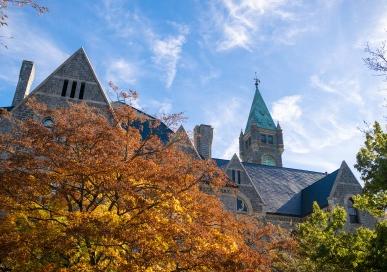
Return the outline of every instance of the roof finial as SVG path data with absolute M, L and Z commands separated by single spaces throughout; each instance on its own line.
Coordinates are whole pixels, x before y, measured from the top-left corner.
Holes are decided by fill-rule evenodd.
M 255 79 L 255 85 L 257 89 L 258 87 L 258 86 L 260 83 L 260 81 L 257 76 L 257 74 L 255 71 L 255 76 L 254 81 Z

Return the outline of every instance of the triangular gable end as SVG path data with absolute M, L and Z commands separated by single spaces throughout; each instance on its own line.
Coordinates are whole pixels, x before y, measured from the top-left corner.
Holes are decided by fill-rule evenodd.
M 92 65 L 83 48 L 80 48 L 66 60 L 44 80 L 18 105 L 13 110 L 17 109 L 20 105 L 24 104 L 27 99 L 33 96 L 37 97 L 39 101 L 45 102 L 51 106 L 59 106 L 72 100 L 77 101 L 83 101 L 98 105 L 105 105 L 111 109 L 109 101 L 97 77 Z M 80 94 L 83 87 L 83 95 L 82 100 Z M 72 96 L 72 88 L 75 91 Z M 63 89 L 67 89 L 64 94 Z
M 348 195 L 353 195 L 358 194 L 362 192 L 362 187 L 350 169 L 345 161 L 343 161 L 340 167 L 329 197 L 332 198 L 340 198 L 344 197 Z
M 171 142 L 175 142 L 177 145 L 182 151 L 187 153 L 191 155 L 195 158 L 197 159 L 201 159 L 201 158 L 198 152 L 189 137 L 186 131 L 182 125 L 181 125 L 176 132 L 171 138 Z
M 250 176 L 248 172 L 241 161 L 240 160 L 238 156 L 234 152 L 234 154 L 230 161 L 229 161 L 224 169 L 224 170 L 227 174 L 227 170 L 231 167 L 231 168 L 236 165 L 238 166 L 238 168 L 242 170 L 245 174 L 249 182 L 254 189 L 255 190 L 257 199 L 259 203 L 264 203 L 262 198 L 258 190 L 252 181 Z

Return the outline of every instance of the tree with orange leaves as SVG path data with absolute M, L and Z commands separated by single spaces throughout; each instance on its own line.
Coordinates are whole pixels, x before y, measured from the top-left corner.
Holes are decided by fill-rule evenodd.
M 256 220 L 237 216 L 224 210 L 215 193 L 223 186 L 227 186 L 224 174 L 210 161 L 196 160 L 177 149 L 176 138 L 164 145 L 155 135 L 142 139 L 138 129 L 130 125 L 138 117 L 130 107 L 124 106 L 109 113 L 103 113 L 85 104 L 71 104 L 67 108 L 49 109 L 36 103 L 28 104 L 34 117 L 22 122 L 5 113 L 1 115 L 3 124 L 7 124 L 8 132 L 0 135 L 0 206 L 2 214 L 0 220 L 0 271 L 270 271 L 279 254 L 285 252 L 293 245 L 281 230 L 270 225 L 260 226 Z M 203 193 L 200 186 L 209 186 L 214 194 Z M 40 122 L 45 116 L 50 116 L 52 122 Z

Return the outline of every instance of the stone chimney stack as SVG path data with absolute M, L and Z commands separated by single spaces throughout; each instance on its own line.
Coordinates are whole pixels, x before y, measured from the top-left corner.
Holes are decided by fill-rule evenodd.
M 200 155 L 203 159 L 211 159 L 211 153 L 213 134 L 213 129 L 210 125 L 206 125 L 203 124 L 195 126 L 194 131 L 194 143 L 195 147 Z
M 12 104 L 12 106 L 15 106 L 23 100 L 25 96 L 29 94 L 31 86 L 35 76 L 35 67 L 33 62 L 31 61 L 23 60 L 19 75 L 19 78 L 16 89 Z

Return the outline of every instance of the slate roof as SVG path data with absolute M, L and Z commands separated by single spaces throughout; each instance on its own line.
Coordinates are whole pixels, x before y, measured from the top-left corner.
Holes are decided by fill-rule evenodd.
M 3 107 L 0 107 L 0 109 L 3 109 L 7 111 L 11 111 L 14 107 L 15 106 L 7 106 Z
M 328 206 L 328 201 L 327 199 L 331 191 L 339 170 L 335 171 L 316 182 L 302 190 L 302 217 L 312 212 L 312 205 L 315 200 L 321 208 Z
M 140 115 L 141 116 L 145 117 L 145 121 L 143 121 L 137 120 L 132 123 L 131 126 L 136 128 L 140 131 L 142 139 L 146 139 L 147 138 L 151 135 L 157 135 L 161 141 L 165 144 L 168 143 L 169 140 L 171 136 L 174 132 L 165 124 L 159 120 L 155 117 L 144 112 L 134 107 L 120 101 L 115 101 L 111 103 L 113 107 L 113 108 L 119 106 L 127 106 L 131 108 L 136 111 L 136 113 Z M 159 121 L 160 122 L 157 127 L 154 127 L 151 123 L 155 121 Z
M 271 129 L 276 129 L 276 128 L 275 124 L 265 103 L 262 97 L 258 88 L 257 86 L 256 88 L 254 98 L 252 104 L 249 115 L 245 130 L 245 133 L 249 131 L 253 123 L 262 128 Z
M 315 196 L 318 195 L 320 190 L 327 192 L 331 186 L 331 178 L 334 182 L 333 173 L 328 176 L 324 173 L 281 167 L 269 166 L 252 163 L 241 162 L 242 163 L 264 203 L 264 210 L 269 213 L 274 213 L 302 217 L 309 211 Z M 224 170 L 230 160 L 214 159 L 217 165 Z M 315 199 L 323 203 L 322 198 L 327 195 L 325 193 Z M 318 181 L 320 181 L 317 185 L 313 185 Z M 302 197 L 304 191 L 304 202 Z M 309 188 L 307 191 L 303 189 Z

